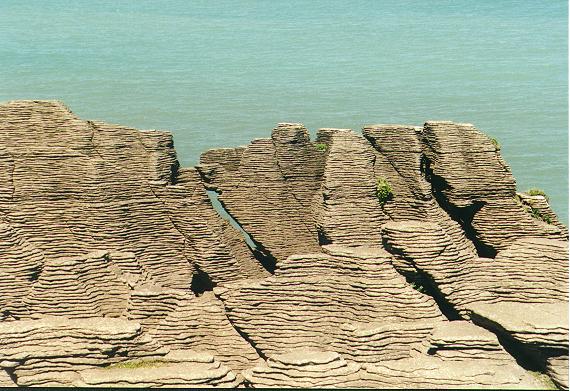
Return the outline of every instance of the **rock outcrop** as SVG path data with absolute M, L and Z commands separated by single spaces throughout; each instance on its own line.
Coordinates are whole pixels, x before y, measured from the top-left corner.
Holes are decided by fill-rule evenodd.
M 211 355 L 181 350 L 179 351 L 172 351 L 158 360 L 150 361 L 140 361 L 128 362 L 118 365 L 102 368 L 84 370 L 79 373 L 79 379 L 72 385 L 83 387 L 134 387 L 157 388 L 167 387 L 200 388 L 235 388 L 241 383 L 234 373 L 222 364 L 218 362 Z
M 0 386 L 165 387 L 517 388 L 568 387 L 568 229 L 559 221 L 542 192 L 517 193 L 516 183 L 495 142 L 469 124 L 429 121 L 424 126 L 370 125 L 360 135 L 348 129 L 321 128 L 313 142 L 303 124 L 279 123 L 268 139 L 256 139 L 248 146 L 205 151 L 197 167 L 180 168 L 169 132 L 145 131 L 79 118 L 58 101 L 17 101 L 0 104 Z
M 70 386 L 77 378 L 78 372 L 84 369 L 107 365 L 123 361 L 137 359 L 155 359 L 165 355 L 169 352 L 142 331 L 140 324 L 119 319 L 96 318 L 73 319 L 61 317 L 47 317 L 42 319 L 7 322 L 0 323 L 0 339 L 2 343 L 0 351 L 0 367 L 12 375 L 19 386 Z

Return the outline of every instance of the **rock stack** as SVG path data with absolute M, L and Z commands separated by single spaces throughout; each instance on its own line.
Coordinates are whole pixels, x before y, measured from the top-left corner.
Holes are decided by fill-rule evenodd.
M 17 101 L 0 104 L 0 358 L 0 386 L 161 387 L 524 388 L 568 387 L 568 231 L 550 208 L 546 195 L 520 193 L 497 144 L 470 124 L 428 121 L 424 126 L 366 125 L 361 135 L 347 129 L 320 128 L 313 142 L 303 124 L 279 123 L 268 139 L 256 139 L 248 146 L 205 151 L 197 168 L 180 168 L 170 133 L 156 130 L 145 131 L 78 118 L 60 102 Z

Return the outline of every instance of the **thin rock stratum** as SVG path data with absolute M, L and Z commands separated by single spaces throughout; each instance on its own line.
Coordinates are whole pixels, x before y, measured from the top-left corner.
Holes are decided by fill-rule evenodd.
M 470 124 L 428 120 L 423 126 L 367 125 L 360 134 L 347 129 L 320 129 L 314 142 L 303 124 L 278 124 L 268 139 L 256 139 L 246 146 L 205 151 L 197 167 L 180 168 L 170 132 L 146 131 L 80 119 L 58 101 L 15 101 L 0 105 L 0 386 L 266 387 L 471 388 L 568 388 L 568 231 L 552 211 L 545 196 L 517 193 L 515 181 L 496 143 Z M 212 207 L 215 198 L 222 206 Z

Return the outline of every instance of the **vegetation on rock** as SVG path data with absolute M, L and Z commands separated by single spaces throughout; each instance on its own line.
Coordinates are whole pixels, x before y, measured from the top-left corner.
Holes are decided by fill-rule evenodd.
M 111 365 L 105 368 L 109 369 L 113 369 L 117 368 L 130 369 L 144 368 L 157 367 L 165 364 L 165 361 L 158 359 L 151 360 L 142 360 L 130 361 L 122 362 Z
M 322 152 L 327 150 L 328 148 L 327 144 L 322 143 L 318 143 L 316 144 L 315 145 L 315 146 L 317 150 Z
M 379 178 L 377 182 L 376 189 L 376 195 L 381 205 L 383 205 L 389 200 L 393 198 L 393 194 L 391 186 L 387 180 L 383 178 Z
M 535 208 L 531 207 L 530 208 L 530 213 L 533 218 L 541 220 L 549 224 L 553 223 L 552 222 L 551 218 L 547 215 L 545 215 L 539 210 Z
M 549 199 L 549 198 L 543 190 L 538 188 L 530 188 L 526 193 L 531 196 L 543 196 L 546 200 L 548 203 Z
M 499 142 L 496 138 L 490 138 L 491 143 L 495 146 L 496 150 L 500 150 L 501 148 L 501 146 Z

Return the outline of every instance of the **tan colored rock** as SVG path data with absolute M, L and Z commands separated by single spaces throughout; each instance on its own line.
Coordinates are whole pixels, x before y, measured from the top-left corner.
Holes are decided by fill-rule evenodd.
M 202 155 L 199 168 L 209 187 L 220 193 L 219 199 L 226 209 L 263 249 L 270 259 L 284 259 L 293 254 L 320 251 L 316 223 L 313 216 L 313 200 L 320 186 L 322 176 L 325 151 L 319 151 L 309 137 L 308 131 L 301 124 L 279 124 L 273 131 L 271 139 L 256 139 L 248 147 L 231 150 L 225 149 L 208 151 Z
M 561 389 L 568 390 L 569 386 L 569 365 L 568 356 L 560 356 L 556 357 L 552 357 L 547 360 L 546 372 L 557 386 Z
M 322 242 L 345 246 L 381 246 L 380 226 L 390 220 L 380 207 L 376 195 L 376 186 L 377 182 L 374 172 L 375 152 L 369 143 L 362 137 L 347 129 L 321 129 L 320 134 L 327 134 L 329 144 L 321 189 L 322 197 L 320 201 L 321 207 L 318 224 Z
M 519 201 L 523 204 L 523 208 L 529 213 L 544 221 L 546 223 L 550 222 L 549 224 L 558 228 L 564 237 L 565 236 L 568 240 L 568 229 L 564 224 L 559 221 L 557 216 L 552 210 L 546 197 L 539 195 L 532 196 L 526 193 L 517 192 L 516 195 Z M 549 227 L 553 232 L 557 232 L 553 227 Z
M 364 364 L 362 372 L 362 383 L 369 387 L 382 388 L 437 389 L 544 389 L 545 385 L 516 364 L 486 359 L 481 359 L 468 364 L 464 361 L 446 360 L 433 356 L 423 356 L 410 359 L 386 362 L 381 364 Z
M 376 150 L 374 169 L 376 176 L 387 180 L 393 190 L 393 198 L 384 204 L 383 211 L 394 221 L 406 221 L 410 220 L 427 221 L 438 224 L 452 239 L 459 251 L 471 256 L 476 254 L 475 246 L 467 237 L 461 226 L 439 205 L 432 193 L 432 184 L 426 180 L 426 159 L 423 153 L 422 135 L 423 131 L 421 127 L 394 125 L 373 125 L 364 127 L 363 134 Z
M 236 388 L 239 383 L 235 374 L 230 370 L 211 356 L 203 353 L 198 353 L 191 351 L 172 351 L 158 360 L 127 362 L 114 366 L 103 368 L 85 370 L 79 373 L 79 378 L 73 385 L 83 387 L 140 387 L 157 388 L 167 387 L 200 388 Z
M 0 323 L 0 338 L 2 345 L 0 352 L 0 366 L 13 372 L 18 386 L 69 386 L 77 377 L 77 372 L 83 369 L 129 360 L 146 358 L 151 359 L 163 356 L 169 352 L 147 335 L 142 334 L 141 326 L 137 323 L 114 318 L 95 318 L 73 319 L 58 317 L 49 317 L 39 320 L 31 320 L 7 322 Z
M 539 356 L 545 371 L 559 387 L 567 387 L 568 317 L 568 230 L 555 217 L 544 197 L 516 195 L 515 181 L 492 141 L 469 124 L 429 121 L 422 127 L 395 125 L 365 126 L 362 137 L 347 129 L 319 129 L 315 143 L 301 124 L 278 124 L 270 139 L 259 139 L 244 147 L 207 151 L 197 168 L 179 168 L 171 134 L 81 120 L 58 102 L 21 101 L 0 104 L 0 383 L 24 385 L 235 387 L 245 378 L 248 385 L 289 387 L 534 388 L 544 386 L 520 367 L 488 329 Z M 213 208 L 205 188 L 219 192 L 219 199 L 245 232 L 224 220 Z M 387 180 L 394 194 L 383 204 L 376 195 L 378 180 Z
M 534 219 L 515 201 L 516 189 L 515 181 L 508 166 L 501 157 L 498 149 L 487 136 L 480 132 L 471 124 L 462 124 L 445 121 L 427 121 L 421 135 L 426 164 L 425 169 L 427 178 L 432 184 L 433 191 L 440 196 L 440 204 L 451 214 L 455 214 L 471 232 L 476 243 L 480 254 L 488 256 L 506 248 L 516 239 L 527 237 L 546 237 L 563 238 L 564 236 L 559 229 L 553 231 L 547 224 L 543 224 Z
M 38 278 L 33 284 L 29 294 L 22 300 L 32 317 L 40 317 L 45 315 L 81 318 L 99 316 L 119 317 L 125 312 L 130 292 L 128 285 L 120 280 L 118 275 L 113 269 L 112 263 L 107 252 L 99 251 L 83 257 L 76 257 L 53 259 L 46 261 Z
M 223 301 L 228 317 L 234 326 L 254 344 L 257 350 L 266 356 L 285 353 L 293 349 L 322 349 L 330 350 L 333 343 L 337 343 L 341 353 L 350 348 L 336 338 L 347 332 L 342 330 L 344 323 L 368 323 L 372 322 L 398 324 L 406 323 L 411 327 L 423 328 L 425 323 L 436 322 L 444 319 L 432 298 L 416 291 L 391 267 L 389 254 L 380 249 L 366 248 L 340 248 L 336 246 L 324 246 L 326 254 L 309 254 L 302 256 L 293 256 L 278 264 L 275 276 L 260 280 L 226 285 L 222 288 L 215 288 L 214 293 Z
M 358 384 L 360 379 L 360 365 L 346 362 L 338 353 L 322 351 L 295 351 L 270 357 L 265 364 L 243 372 L 247 385 L 254 388 L 351 388 Z
M 261 359 L 252 346 L 243 339 L 233 327 L 226 316 L 222 303 L 209 291 L 199 297 L 194 297 L 189 295 L 178 301 L 177 305 L 154 329 L 152 333 L 155 339 L 165 346 L 172 349 L 191 349 L 197 351 L 210 353 L 218 360 L 233 370 L 236 374 L 257 364 Z
M 0 177 L 0 188 L 7 189 L 0 198 L 0 206 L 5 214 L 3 221 L 46 258 L 53 259 L 79 257 L 96 250 L 134 253 L 143 270 L 153 282 L 168 288 L 188 289 L 198 267 L 203 272 L 207 268 L 215 283 L 249 275 L 240 269 L 240 262 L 256 262 L 251 258 L 237 257 L 225 243 L 221 229 L 223 222 L 212 209 L 195 169 L 180 172 L 170 133 L 160 131 L 140 131 L 126 127 L 79 119 L 60 103 L 45 101 L 17 101 L 0 105 L 0 164 L 6 174 Z M 223 258 L 225 263 L 215 266 Z
M 17 385 L 12 379 L 8 373 L 4 370 L 0 370 L 0 387 L 17 387 Z

